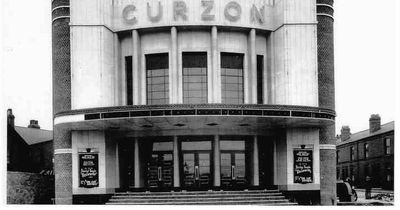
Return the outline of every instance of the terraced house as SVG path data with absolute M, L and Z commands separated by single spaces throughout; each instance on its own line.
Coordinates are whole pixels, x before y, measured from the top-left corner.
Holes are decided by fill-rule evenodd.
M 371 187 L 390 190 L 394 189 L 394 121 L 383 124 L 381 124 L 381 116 L 374 114 L 369 118 L 369 129 L 351 134 L 349 126 L 342 126 L 340 138 L 337 145 L 337 178 L 343 180 L 350 178 L 356 187 L 361 188 L 365 188 L 369 176 Z
M 175 203 L 229 203 L 223 192 L 238 195 L 235 203 L 268 203 L 268 198 L 275 204 L 287 203 L 285 199 L 264 197 L 268 193 L 284 195 L 292 201 L 329 205 L 336 204 L 335 132 L 333 42 L 333 0 L 103 0 L 52 0 L 53 52 L 53 78 L 54 144 L 57 204 L 118 202 L 123 203 L 145 202 L 144 196 L 148 190 L 151 195 L 165 195 L 176 199 Z M 193 201 L 178 197 L 195 193 L 209 199 Z M 253 199 L 257 193 L 264 196 L 255 200 L 242 198 L 251 195 Z

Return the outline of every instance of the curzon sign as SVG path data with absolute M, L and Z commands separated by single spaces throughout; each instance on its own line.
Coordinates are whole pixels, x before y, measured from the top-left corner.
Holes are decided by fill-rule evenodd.
M 275 0 L 114 0 L 114 12 L 113 23 L 117 30 L 123 30 L 161 26 L 184 25 L 229 25 L 241 27 L 248 27 L 259 28 L 268 30 L 272 28 L 274 4 Z

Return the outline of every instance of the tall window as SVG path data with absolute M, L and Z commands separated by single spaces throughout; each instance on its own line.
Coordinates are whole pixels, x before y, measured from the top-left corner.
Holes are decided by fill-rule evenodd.
M 391 153 L 391 139 L 389 138 L 385 138 L 385 154 L 387 155 Z
M 336 162 L 339 163 L 339 158 L 340 152 L 338 149 L 336 152 Z
M 367 165 L 364 165 L 364 175 L 366 181 L 367 176 L 370 176 L 370 173 L 369 164 L 365 164 Z
M 244 100 L 243 74 L 243 54 L 229 53 L 221 53 L 221 71 L 222 99 L 222 103 L 231 104 L 243 104 Z
M 127 105 L 132 105 L 133 103 L 133 96 L 132 72 L 132 56 L 126 56 L 125 58 L 125 62 L 126 80 L 126 90 L 127 96 L 126 94 L 127 101 Z
M 187 52 L 182 54 L 183 72 L 183 102 L 186 104 L 192 104 L 207 103 L 207 53 L 203 52 Z
M 350 146 L 350 161 L 356 160 L 355 159 L 355 149 L 353 145 L 351 148 Z
M 352 181 L 355 181 L 355 170 L 353 165 L 350 165 L 350 177 Z
M 368 158 L 369 156 L 369 145 L 370 144 L 366 143 L 364 145 L 364 158 Z
M 257 104 L 263 104 L 263 75 L 264 57 L 261 55 L 257 55 Z
M 169 70 L 168 53 L 163 53 L 161 54 L 152 54 L 146 55 L 146 64 L 147 86 L 147 105 L 164 104 L 169 104 Z

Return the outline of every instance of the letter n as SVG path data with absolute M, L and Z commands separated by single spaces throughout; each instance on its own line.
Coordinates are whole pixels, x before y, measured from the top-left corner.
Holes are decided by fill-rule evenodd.
M 263 6 L 259 11 L 255 5 L 253 5 L 251 11 L 251 21 L 252 23 L 256 22 L 260 22 L 258 23 L 263 24 L 265 21 L 264 15 L 265 13 L 265 6 Z

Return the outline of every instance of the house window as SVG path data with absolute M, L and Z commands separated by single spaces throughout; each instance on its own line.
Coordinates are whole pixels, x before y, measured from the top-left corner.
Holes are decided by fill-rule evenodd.
M 350 168 L 350 178 L 354 183 L 355 179 L 355 170 L 353 165 L 351 165 Z
M 370 144 L 366 143 L 364 145 L 364 157 L 365 159 L 369 157 L 369 145 Z
M 147 87 L 147 105 L 164 104 L 169 104 L 169 68 L 168 53 L 163 53 L 161 54 L 152 54 L 146 55 L 146 65 Z
M 393 173 L 392 168 L 390 163 L 388 161 L 386 164 L 385 162 L 386 177 L 386 181 L 389 182 L 393 181 L 393 177 L 392 179 Z
M 133 93 L 132 72 L 132 56 L 126 56 L 125 58 L 125 62 L 126 80 L 126 93 L 127 105 L 133 105 Z
M 336 152 L 336 162 L 339 163 L 339 157 L 340 151 L 338 149 Z
M 351 146 L 350 149 L 350 161 L 356 160 L 355 159 L 355 150 L 354 146 Z
M 182 53 L 183 75 L 183 102 L 186 104 L 194 104 L 207 103 L 207 53 L 203 52 L 192 52 L 188 53 Z
M 385 154 L 387 155 L 391 153 L 391 139 L 389 138 L 385 138 Z
M 228 53 L 221 53 L 221 75 L 222 97 L 222 103 L 229 104 L 243 104 L 244 100 L 243 74 L 243 60 L 244 54 Z
M 367 165 L 364 165 L 364 171 L 365 181 L 368 175 L 369 177 L 370 175 L 369 164 L 365 164 Z
M 386 179 L 387 182 L 391 182 L 392 180 L 392 176 L 389 174 L 387 174 Z

